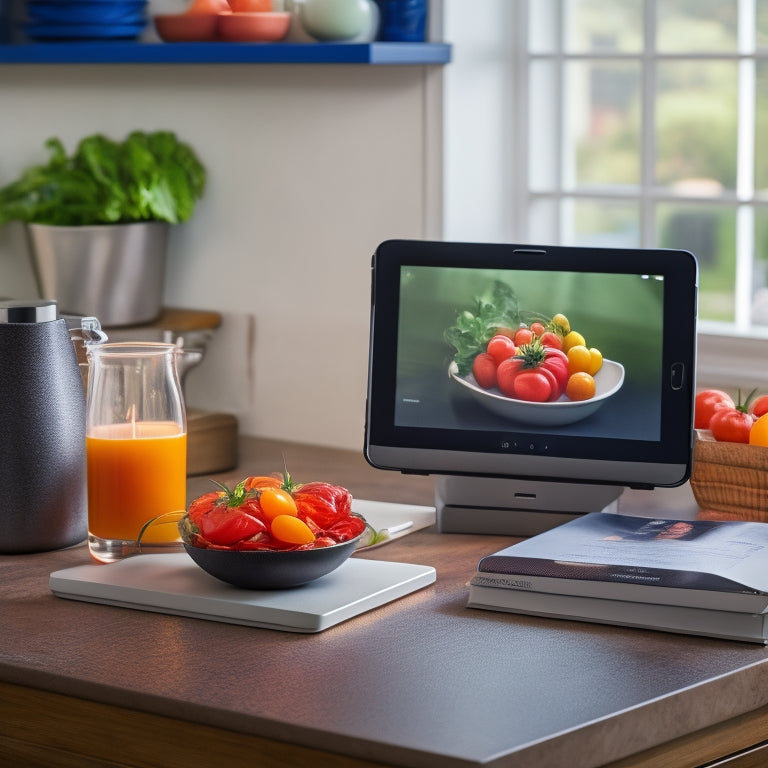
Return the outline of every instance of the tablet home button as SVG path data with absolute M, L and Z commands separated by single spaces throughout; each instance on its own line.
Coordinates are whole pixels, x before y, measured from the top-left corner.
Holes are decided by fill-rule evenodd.
M 673 363 L 671 367 L 671 386 L 673 390 L 679 390 L 683 387 L 685 367 L 683 363 L 679 362 L 677 363 Z

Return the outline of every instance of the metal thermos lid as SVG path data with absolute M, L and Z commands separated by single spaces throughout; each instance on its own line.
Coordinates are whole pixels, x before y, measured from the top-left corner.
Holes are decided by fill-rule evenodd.
M 34 323 L 54 321 L 58 318 L 56 300 L 2 300 L 0 304 L 0 323 Z

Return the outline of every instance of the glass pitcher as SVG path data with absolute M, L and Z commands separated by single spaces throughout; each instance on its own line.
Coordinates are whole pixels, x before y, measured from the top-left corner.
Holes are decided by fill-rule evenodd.
M 88 503 L 88 543 L 92 557 L 101 562 L 111 562 L 139 552 L 168 551 L 182 548 L 175 520 L 169 513 L 184 511 L 186 502 L 186 468 L 187 438 L 186 417 L 177 364 L 180 349 L 176 345 L 151 342 L 105 343 L 86 348 L 89 364 L 86 412 L 86 447 Z M 160 520 L 145 528 L 146 524 L 164 515 L 171 517 L 166 523 Z

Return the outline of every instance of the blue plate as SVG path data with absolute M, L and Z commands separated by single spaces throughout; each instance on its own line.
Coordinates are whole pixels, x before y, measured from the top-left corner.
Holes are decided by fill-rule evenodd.
M 114 24 L 104 25 L 93 24 L 81 25 L 53 25 L 31 24 L 26 26 L 26 33 L 30 38 L 51 40 L 58 39 L 124 39 L 137 37 L 146 28 L 146 23 L 137 24 L 119 25 Z
M 91 24 L 133 24 L 142 22 L 147 20 L 145 11 L 146 1 L 134 2 L 114 2 L 109 4 L 99 3 L 75 3 L 66 6 L 58 5 L 47 0 L 46 2 L 28 2 L 27 7 L 27 14 L 31 22 L 47 25 L 52 24 L 74 25 Z
M 27 0 L 26 5 L 54 5 L 68 9 L 74 6 L 105 6 L 103 5 L 127 6 L 146 5 L 149 0 Z
M 134 11 L 126 10 L 118 13 L 113 11 L 106 15 L 81 13 L 72 14 L 67 20 L 60 20 L 55 14 L 41 13 L 29 13 L 29 23 L 47 26 L 54 25 L 63 27 L 89 25 L 103 25 L 114 24 L 129 25 L 141 23 L 147 23 L 148 20 L 143 10 Z

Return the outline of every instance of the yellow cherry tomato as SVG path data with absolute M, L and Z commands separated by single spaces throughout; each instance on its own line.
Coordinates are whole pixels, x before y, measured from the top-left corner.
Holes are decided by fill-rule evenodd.
M 553 316 L 551 321 L 551 325 L 559 327 L 560 331 L 560 335 L 564 336 L 568 334 L 571 330 L 569 321 L 566 316 L 561 313 L 558 313 Z
M 585 338 L 579 332 L 571 330 L 563 339 L 563 351 L 567 353 L 569 349 L 575 346 L 586 346 Z
M 768 447 L 768 412 L 760 417 L 752 424 L 749 435 L 749 444 Z
M 286 491 L 280 488 L 266 488 L 262 490 L 259 498 L 259 502 L 264 518 L 269 521 L 273 520 L 277 516 L 283 514 L 297 516 L 297 509 L 296 504 L 292 496 Z
M 593 376 L 599 371 L 603 363 L 603 357 L 601 352 L 595 348 L 589 348 L 590 358 L 590 364 L 586 371 Z
M 282 514 L 277 516 L 272 520 L 270 530 L 273 537 L 284 543 L 295 544 L 299 545 L 312 543 L 315 539 L 315 536 L 311 529 L 300 518 L 287 514 Z
M 590 399 L 594 396 L 596 391 L 594 378 L 589 374 L 585 372 L 578 372 L 570 375 L 566 385 L 566 396 L 573 401 L 581 401 Z
M 591 355 L 588 349 L 583 345 L 576 345 L 567 350 L 568 366 L 568 371 L 569 375 L 578 372 L 587 372 L 591 363 Z

